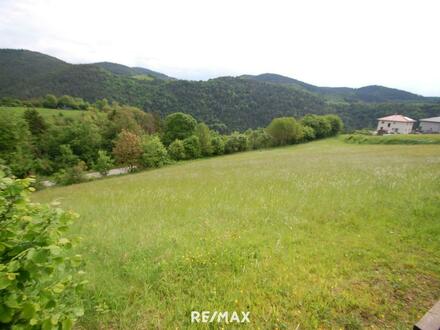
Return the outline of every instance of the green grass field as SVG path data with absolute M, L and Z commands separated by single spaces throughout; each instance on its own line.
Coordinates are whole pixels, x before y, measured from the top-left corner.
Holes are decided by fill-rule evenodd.
M 71 186 L 43 190 L 34 195 L 35 200 L 43 202 L 58 200 L 64 208 L 72 209 L 81 215 L 73 230 L 83 238 L 80 249 L 86 260 L 89 286 L 85 295 L 86 313 L 77 326 L 84 329 L 171 329 L 206 328 L 210 325 L 190 325 L 190 311 L 250 311 L 250 329 L 376 328 L 409 329 L 440 297 L 440 145 L 362 146 L 347 144 L 336 138 L 295 146 L 233 155 L 182 163 L 160 169 Z M 222 325 L 226 328 L 237 328 L 237 325 Z
M 47 120 L 53 120 L 54 116 L 58 116 L 61 114 L 66 117 L 75 119 L 79 117 L 87 111 L 75 110 L 66 110 L 56 109 L 38 108 L 35 109 Z M 22 118 L 26 108 L 24 107 L 0 107 L 0 113 L 5 111 L 12 116 L 15 117 L 21 116 Z

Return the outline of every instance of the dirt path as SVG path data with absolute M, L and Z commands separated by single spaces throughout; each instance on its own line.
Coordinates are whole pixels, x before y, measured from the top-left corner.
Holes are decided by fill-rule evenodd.
M 116 168 L 112 169 L 108 172 L 107 176 L 112 176 L 116 175 L 125 174 L 129 172 L 129 168 L 128 167 L 124 167 L 122 168 Z M 90 179 L 94 179 L 102 177 L 102 175 L 98 172 L 91 172 L 85 174 L 85 178 Z M 48 187 L 50 187 L 56 185 L 56 183 L 52 181 L 48 180 L 45 180 L 41 182 L 43 186 Z

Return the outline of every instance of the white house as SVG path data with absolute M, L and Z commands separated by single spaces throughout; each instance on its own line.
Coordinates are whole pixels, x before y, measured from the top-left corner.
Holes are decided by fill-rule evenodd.
M 416 121 L 408 117 L 402 115 L 394 114 L 396 115 L 385 116 L 387 117 L 378 118 L 378 122 L 377 131 L 380 132 L 391 133 L 408 134 L 412 132 L 413 126 Z
M 440 133 L 440 117 L 434 117 L 430 118 L 420 119 L 420 125 L 419 127 L 421 132 L 424 133 Z

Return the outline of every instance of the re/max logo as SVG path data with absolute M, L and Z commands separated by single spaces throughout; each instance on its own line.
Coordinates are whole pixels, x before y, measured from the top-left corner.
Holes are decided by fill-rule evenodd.
M 249 316 L 250 318 L 250 312 L 240 312 L 240 314 L 235 311 L 231 312 L 225 311 L 220 312 L 218 311 L 209 312 L 211 311 L 191 311 L 191 323 L 215 323 L 213 322 L 220 323 L 249 323 L 250 321 Z

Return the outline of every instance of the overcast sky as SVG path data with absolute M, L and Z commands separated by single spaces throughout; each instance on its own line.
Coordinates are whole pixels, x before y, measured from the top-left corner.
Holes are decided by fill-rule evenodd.
M 155 0 L 0 0 L 0 48 L 24 48 L 49 54 L 72 63 L 84 63 L 100 61 L 110 61 L 132 66 L 142 66 L 184 79 L 205 79 L 225 75 L 255 74 L 269 72 L 278 73 L 321 86 L 340 86 L 359 87 L 373 83 L 407 90 L 427 96 L 440 96 L 440 0 L 303 0 L 299 1 L 255 0 Z

